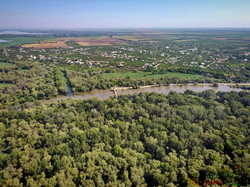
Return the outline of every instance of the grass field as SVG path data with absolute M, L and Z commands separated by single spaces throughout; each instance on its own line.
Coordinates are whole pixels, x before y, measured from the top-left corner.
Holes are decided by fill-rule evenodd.
M 157 78 L 155 79 L 166 77 L 174 77 L 185 78 L 192 79 L 201 77 L 202 76 L 192 74 L 176 73 L 170 73 L 172 72 L 161 74 L 153 74 L 149 72 L 141 72 L 135 73 L 131 72 L 128 72 L 124 73 L 106 73 L 105 72 L 104 77 L 108 78 L 119 77 L 127 77 L 142 78 Z
M 1 39 L 9 41 L 9 42 L 0 43 L 0 48 L 5 48 L 7 47 L 20 45 L 32 43 L 37 43 L 42 40 L 48 39 L 49 38 L 39 37 L 15 37 L 11 38 L 1 38 Z
M 74 41 L 67 41 L 66 44 L 67 46 L 76 48 L 81 46 L 76 42 Z
M 140 41 L 145 39 L 139 36 L 133 35 L 130 36 L 115 36 L 114 38 L 126 40 L 131 41 Z
M 0 88 L 3 87 L 11 86 L 13 84 L 4 83 L 0 83 Z
M 159 35 L 150 35 L 152 34 L 148 35 L 144 34 L 142 35 L 130 35 L 118 36 L 114 36 L 113 38 L 125 40 L 130 41 L 135 41 L 133 42 L 137 41 L 152 42 L 157 42 L 156 40 L 160 39 L 163 37 Z
M 0 62 L 0 67 L 9 68 L 7 67 L 12 67 L 14 65 L 10 63 Z
M 216 30 L 212 31 L 204 30 L 173 30 L 173 32 L 165 32 L 167 31 L 159 32 L 146 32 L 132 33 L 128 35 L 122 35 L 112 37 L 115 38 L 130 41 L 141 41 L 148 42 L 152 41 L 165 42 L 175 42 L 179 43 L 186 42 L 202 42 L 202 44 L 209 46 L 215 47 L 219 44 L 226 44 L 224 43 L 231 44 L 241 46 L 245 46 L 250 43 L 248 42 L 250 41 L 249 32 L 241 31 Z

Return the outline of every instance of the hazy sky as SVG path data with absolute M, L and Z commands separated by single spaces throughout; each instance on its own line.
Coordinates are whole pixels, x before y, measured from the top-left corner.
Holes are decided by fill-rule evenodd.
M 0 29 L 28 28 L 45 28 L 77 29 L 100 28 L 151 28 L 155 27 L 160 28 L 172 28 L 179 27 L 184 28 L 189 27 L 239 27 L 250 28 L 250 0 L 0 0 Z

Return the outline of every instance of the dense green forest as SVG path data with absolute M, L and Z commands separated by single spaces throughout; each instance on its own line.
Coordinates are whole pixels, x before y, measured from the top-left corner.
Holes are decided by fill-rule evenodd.
M 172 92 L 168 95 L 152 93 L 141 93 L 137 95 L 129 95 L 112 98 L 103 101 L 92 99 L 83 101 L 70 99 L 51 104 L 29 103 L 8 107 L 0 111 L 0 186 L 6 186 L 198 186 L 206 186 L 217 185 L 228 186 L 232 185 L 245 186 L 250 185 L 250 156 L 249 152 L 250 98 L 250 92 L 216 92 L 209 90 L 198 93 L 188 90 L 183 94 Z
M 64 80 L 65 79 L 61 80 L 63 76 L 60 70 L 53 70 L 56 68 L 49 66 L 43 66 L 38 63 L 14 62 L 12 62 L 12 67 L 4 68 L 1 72 L 0 68 L 0 108 L 4 108 L 10 105 L 15 105 L 26 102 L 33 102 L 36 100 L 47 99 L 55 96 L 62 92 L 63 94 L 66 89 L 66 86 Z M 15 69 L 11 68 L 15 67 Z

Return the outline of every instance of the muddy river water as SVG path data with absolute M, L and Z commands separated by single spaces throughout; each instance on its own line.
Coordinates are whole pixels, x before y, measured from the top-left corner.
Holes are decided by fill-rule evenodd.
M 150 87 L 144 87 L 137 89 L 120 89 L 116 91 L 118 96 L 119 95 L 134 94 L 142 92 L 149 92 L 162 93 L 167 95 L 170 91 L 175 91 L 179 93 L 182 93 L 189 89 L 190 90 L 194 91 L 199 92 L 210 89 L 217 91 L 227 92 L 232 91 L 236 91 L 238 92 L 243 90 L 238 88 L 233 88 L 225 84 L 221 84 L 217 87 L 213 87 L 210 85 L 206 84 L 204 85 L 172 85 L 168 86 Z M 68 94 L 65 96 L 58 96 L 54 98 L 44 101 L 45 102 L 51 103 L 56 102 L 60 100 L 64 100 L 70 98 L 77 100 L 85 100 L 91 98 L 96 98 L 100 100 L 104 100 L 110 98 L 108 97 L 115 96 L 115 95 L 114 91 L 108 90 L 94 90 L 87 92 L 81 92 L 75 93 L 73 94 L 69 86 L 67 86 L 68 90 Z

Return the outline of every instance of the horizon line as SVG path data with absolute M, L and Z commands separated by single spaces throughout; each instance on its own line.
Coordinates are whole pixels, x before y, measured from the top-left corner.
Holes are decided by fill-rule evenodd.
M 250 29 L 250 27 L 110 27 L 104 28 L 106 27 L 102 27 L 98 28 L 0 28 L 0 30 L 7 30 L 9 31 L 14 30 L 12 31 L 21 30 L 70 30 L 74 31 L 79 30 L 107 30 L 128 29 L 132 30 L 139 29 Z

